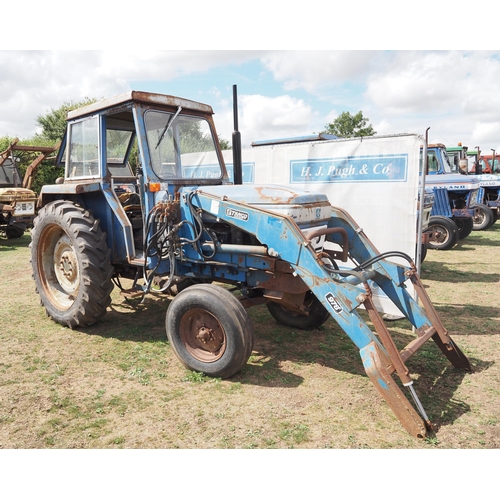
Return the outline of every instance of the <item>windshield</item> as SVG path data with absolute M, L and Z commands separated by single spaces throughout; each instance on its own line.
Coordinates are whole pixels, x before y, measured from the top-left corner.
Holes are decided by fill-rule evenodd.
M 0 167 L 0 187 L 13 187 L 22 185 L 22 179 L 19 171 L 17 167 L 12 163 L 11 159 L 7 159 Z
M 460 153 L 458 152 L 452 152 L 446 151 L 446 155 L 448 159 L 448 163 L 450 164 L 451 170 L 454 173 L 460 173 Z
M 496 173 L 500 172 L 500 162 L 499 160 L 495 158 L 492 163 L 493 163 L 492 170 L 492 171 Z
M 440 152 L 442 156 L 443 161 L 442 162 L 445 173 L 451 173 L 453 172 L 452 168 L 451 163 L 447 154 L 445 150 L 441 149 L 439 149 Z
M 148 144 L 153 170 L 160 179 L 165 180 L 176 178 L 209 178 L 216 179 L 221 178 L 222 174 L 212 134 L 208 123 L 204 118 L 182 115 L 179 108 L 176 113 L 169 113 L 150 110 L 145 113 L 145 121 Z
M 428 150 L 428 173 L 430 174 L 434 174 L 438 172 L 439 170 L 439 162 L 436 151 L 432 150 Z

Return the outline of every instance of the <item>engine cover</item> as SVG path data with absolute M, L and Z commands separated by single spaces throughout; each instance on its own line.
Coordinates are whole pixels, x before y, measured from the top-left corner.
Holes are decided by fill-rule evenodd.
M 254 206 L 260 209 L 277 213 L 286 216 L 291 217 L 298 226 L 303 228 L 317 226 L 327 222 L 331 217 L 331 205 L 326 195 L 321 193 L 314 193 L 303 190 L 297 190 L 277 185 L 252 185 L 238 185 L 204 186 L 203 192 L 217 196 L 225 197 L 229 200 Z

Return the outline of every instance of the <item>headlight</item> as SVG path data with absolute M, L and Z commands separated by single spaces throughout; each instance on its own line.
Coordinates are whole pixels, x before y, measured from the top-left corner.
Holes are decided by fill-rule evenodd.
M 477 189 L 473 191 L 471 191 L 471 192 L 469 200 L 469 206 L 473 205 L 477 203 L 478 194 L 478 190 Z
M 34 215 L 35 211 L 35 203 L 33 202 L 17 202 L 15 207 L 14 216 L 25 215 Z

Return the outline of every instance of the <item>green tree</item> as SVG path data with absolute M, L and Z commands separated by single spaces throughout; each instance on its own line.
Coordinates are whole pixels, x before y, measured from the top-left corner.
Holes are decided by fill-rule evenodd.
M 219 142 L 222 150 L 228 150 L 232 149 L 232 145 L 231 142 L 219 136 Z
M 375 135 L 376 133 L 372 126 L 368 123 L 368 119 L 364 117 L 360 110 L 357 114 L 353 115 L 348 112 L 343 112 L 331 123 L 327 124 L 324 133 L 332 134 L 342 138 L 354 137 L 371 136 Z
M 76 102 L 71 101 L 63 103 L 59 108 L 55 109 L 52 108 L 50 112 L 44 115 L 39 115 L 36 119 L 37 123 L 42 127 L 42 131 L 40 137 L 56 143 L 63 138 L 66 128 L 66 119 L 68 111 L 69 111 L 97 102 L 97 99 L 85 97 L 82 101 Z
M 4 137 L 0 137 L 0 152 L 4 152 L 9 146 L 12 141 L 14 141 L 15 138 L 8 136 L 2 136 Z

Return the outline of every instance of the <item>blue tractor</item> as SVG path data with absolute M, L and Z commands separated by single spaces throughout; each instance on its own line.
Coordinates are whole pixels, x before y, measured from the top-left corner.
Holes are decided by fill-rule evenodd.
M 332 206 L 326 196 L 275 185 L 241 185 L 240 139 L 237 129 L 236 92 L 234 88 L 235 112 L 235 131 L 233 135 L 234 183 L 229 182 L 209 105 L 167 95 L 134 91 L 68 112 L 67 129 L 59 160 L 65 167 L 65 175 L 54 184 L 44 186 L 39 197 L 39 211 L 32 230 L 31 261 L 36 289 L 50 319 L 71 328 L 83 328 L 103 318 L 111 301 L 110 294 L 115 285 L 133 294 L 170 293 L 174 296 L 166 311 L 166 334 L 173 352 L 187 368 L 215 377 L 229 378 L 245 367 L 253 348 L 253 327 L 246 308 L 264 303 L 277 323 L 303 329 L 315 329 L 332 317 L 358 348 L 366 373 L 410 434 L 424 437 L 433 427 L 418 398 L 406 362 L 430 338 L 455 367 L 471 371 L 470 363 L 449 335 L 423 287 L 412 259 L 399 251 L 380 254 L 348 213 Z M 414 326 L 415 338 L 403 349 L 397 348 L 375 305 L 371 291 L 377 284 Z M 368 312 L 372 329 L 358 312 L 362 307 Z M 138 164 L 131 170 L 130 159 L 136 156 Z M 403 388 L 408 390 L 413 403 L 404 395 Z M 411 282 L 415 295 L 407 290 Z M 125 279 L 132 285 L 124 288 Z
M 429 223 L 429 227 L 432 231 L 428 246 L 433 249 L 448 250 L 452 248 L 461 240 L 465 239 L 474 229 L 474 217 L 477 217 L 482 209 L 489 210 L 486 206 L 478 203 L 479 181 L 473 176 L 466 176 L 452 172 L 445 146 L 441 144 L 428 144 L 427 149 L 427 161 L 425 183 L 426 187 L 432 188 L 434 192 L 434 202 Z
M 493 174 L 488 163 L 489 159 L 484 159 L 478 146 L 475 150 L 469 150 L 467 146 L 460 145 L 452 148 L 447 148 L 447 153 L 450 158 L 450 162 L 453 171 L 457 165 L 463 164 L 463 168 L 459 168 L 457 172 L 467 175 L 475 175 L 479 182 L 479 188 L 477 200 L 480 210 L 474 217 L 473 230 L 488 230 L 497 220 L 499 215 L 500 201 L 500 177 L 497 172 Z

